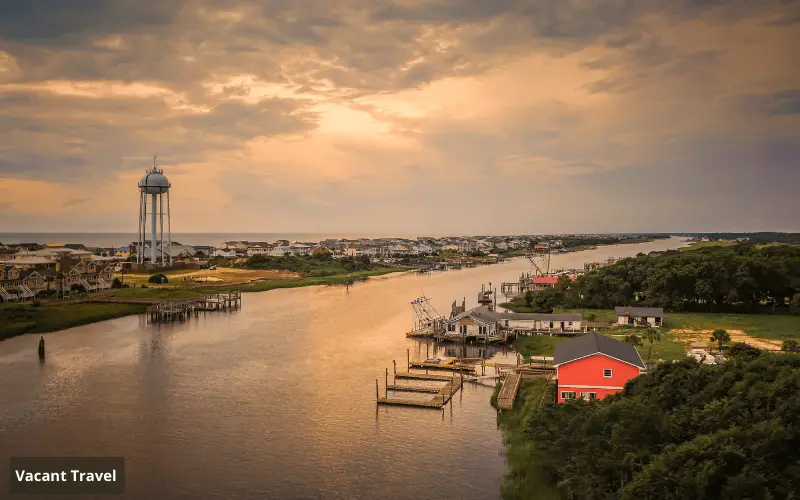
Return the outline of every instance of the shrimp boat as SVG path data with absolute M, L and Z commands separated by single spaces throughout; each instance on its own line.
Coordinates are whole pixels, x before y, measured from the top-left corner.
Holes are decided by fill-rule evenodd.
M 434 337 L 444 331 L 444 322 L 445 318 L 438 313 L 430 302 L 428 298 L 423 295 L 411 302 L 414 314 L 413 329 L 405 335 L 408 337 Z

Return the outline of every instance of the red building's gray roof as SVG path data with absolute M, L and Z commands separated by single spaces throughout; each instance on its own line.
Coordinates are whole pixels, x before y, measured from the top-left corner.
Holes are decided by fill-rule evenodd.
M 553 362 L 554 366 L 566 363 L 595 354 L 603 354 L 638 367 L 644 369 L 646 368 L 641 358 L 633 345 L 628 344 L 597 333 L 591 333 L 561 343 L 556 346 Z

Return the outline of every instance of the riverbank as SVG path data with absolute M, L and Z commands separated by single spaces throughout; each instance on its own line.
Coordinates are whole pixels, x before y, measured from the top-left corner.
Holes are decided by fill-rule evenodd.
M 146 309 L 147 301 L 160 300 L 179 300 L 193 298 L 230 289 L 236 289 L 242 292 L 260 292 L 283 288 L 292 288 L 322 285 L 343 285 L 349 280 L 361 280 L 406 271 L 406 268 L 385 268 L 376 270 L 354 272 L 349 275 L 260 281 L 245 284 L 217 287 L 198 284 L 183 285 L 121 288 L 95 294 L 89 294 L 78 301 L 73 300 L 61 301 L 46 301 L 37 306 L 30 303 L 18 303 L 0 304 L 0 340 L 28 333 L 45 333 L 116 318 L 143 313 Z
M 560 499 L 558 490 L 546 475 L 534 466 L 530 443 L 527 434 L 529 422 L 541 405 L 553 404 L 553 386 L 543 379 L 522 380 L 513 410 L 500 413 L 499 420 L 503 433 L 508 469 L 501 486 L 501 495 L 504 500 L 527 500 L 533 498 L 543 500 Z M 496 398 L 501 384 L 499 384 L 492 397 L 492 405 L 496 407 Z
M 0 305 L 0 340 L 28 333 L 45 333 L 141 313 L 145 311 L 147 305 L 141 304 L 115 303 L 84 303 L 66 303 L 36 306 L 28 304 L 6 304 Z

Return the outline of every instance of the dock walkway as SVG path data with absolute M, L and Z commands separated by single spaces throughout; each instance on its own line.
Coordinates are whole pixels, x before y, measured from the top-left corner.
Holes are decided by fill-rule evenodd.
M 512 409 L 519 387 L 522 376 L 518 372 L 507 376 L 504 381 L 497 399 L 498 408 L 502 410 L 508 410 Z
M 377 404 L 411 406 L 429 408 L 442 408 L 462 386 L 464 377 L 461 374 L 457 373 L 450 377 L 443 377 L 446 381 L 443 387 L 439 388 L 435 394 L 428 400 L 417 400 L 382 397 L 377 397 Z M 416 374 L 397 374 L 397 378 L 405 378 L 400 375 L 418 375 Z M 407 392 L 409 386 L 402 386 Z M 387 386 L 387 390 L 393 390 L 391 386 Z M 431 375 L 420 374 L 429 378 Z M 415 377 L 405 377 L 408 378 L 417 378 Z M 420 379 L 423 380 L 432 380 L 430 379 Z

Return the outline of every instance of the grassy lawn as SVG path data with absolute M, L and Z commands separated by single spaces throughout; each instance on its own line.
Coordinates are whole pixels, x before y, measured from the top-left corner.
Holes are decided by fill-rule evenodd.
M 501 495 L 504 500 L 522 500 L 535 499 L 539 500 L 560 499 L 557 489 L 546 476 L 538 471 L 534 463 L 529 439 L 526 432 L 531 418 L 537 411 L 543 395 L 548 388 L 547 381 L 540 379 L 522 380 L 513 410 L 503 412 L 500 417 L 500 421 L 503 431 L 508 466 L 508 470 L 501 487 Z M 495 395 L 492 400 L 497 400 Z
M 707 242 L 694 242 L 689 244 L 689 246 L 682 247 L 678 250 L 683 251 L 687 251 L 700 249 L 704 248 L 715 247 L 731 246 L 737 244 L 737 242 L 725 241 L 709 241 Z
M 23 305 L 15 304 L 0 308 L 0 340 L 25 333 L 41 333 L 65 329 L 81 325 L 144 312 L 146 306 L 135 304 L 87 303 L 66 304 L 35 306 L 27 304 Z
M 792 339 L 800 339 L 800 316 L 760 314 L 695 313 L 694 313 L 665 313 L 665 326 L 670 329 L 713 330 L 719 328 L 729 330 L 741 330 L 750 336 L 760 338 L 781 340 Z
M 617 317 L 615 311 L 612 309 L 568 309 L 556 308 L 554 312 L 557 313 L 582 313 L 585 320 L 589 319 L 590 315 L 594 315 L 596 318 L 592 321 L 603 322 L 617 322 Z
M 519 336 L 514 345 L 515 350 L 524 356 L 527 361 L 530 356 L 553 356 L 556 345 L 569 339 L 566 337 L 559 337 L 544 335 L 530 335 L 528 336 Z
M 649 343 L 644 338 L 642 346 L 637 346 L 637 350 L 643 361 L 656 361 L 660 360 L 667 361 L 685 358 L 690 346 L 673 335 L 662 331 L 661 337 L 660 341 L 653 344 L 649 359 L 648 354 L 650 347 Z M 628 329 L 609 331 L 608 336 L 617 340 L 623 341 L 626 336 L 632 334 L 642 334 L 641 328 L 638 330 L 632 328 Z

